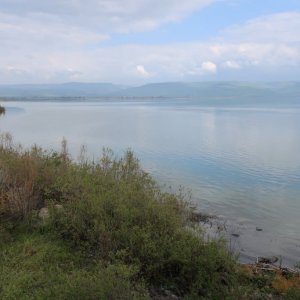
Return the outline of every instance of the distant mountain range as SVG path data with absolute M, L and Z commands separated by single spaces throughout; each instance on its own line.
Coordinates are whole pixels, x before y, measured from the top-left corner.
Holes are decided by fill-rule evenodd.
M 117 92 L 121 92 L 123 90 L 127 88 L 127 87 L 119 85 L 115 85 L 110 83 L 80 83 L 70 82 L 72 83 L 54 84 L 31 84 L 9 85 L 0 85 L 0 97 L 65 97 L 93 97 L 108 96 Z
M 144 85 L 136 87 L 117 85 L 110 83 L 81 83 L 71 82 L 73 83 L 53 84 L 33 84 L 11 85 L 0 85 L 0 97 L 19 97 L 23 98 L 38 97 L 173 97 L 179 97 L 184 98 L 188 97 L 197 98 L 222 98 L 253 97 L 266 97 L 270 98 L 287 97 L 300 98 L 300 82 L 176 82 L 154 83 Z

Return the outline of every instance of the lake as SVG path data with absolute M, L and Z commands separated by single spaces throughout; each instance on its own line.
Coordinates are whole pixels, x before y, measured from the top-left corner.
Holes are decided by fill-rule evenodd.
M 241 252 L 241 256 L 244 260 L 259 256 L 282 255 L 283 264 L 291 265 L 300 260 L 300 105 L 295 104 L 275 105 L 268 104 L 238 105 L 205 105 L 196 100 L 186 99 L 155 99 L 95 101 L 87 101 L 43 102 L 9 101 L 2 104 L 8 109 L 6 115 L 0 118 L 0 132 L 10 132 L 15 140 L 27 146 L 35 143 L 48 148 L 59 149 L 63 136 L 68 140 L 68 146 L 75 159 L 82 144 L 86 145 L 90 157 L 95 159 L 101 154 L 102 147 L 109 147 L 119 156 L 128 148 L 131 148 L 140 159 L 143 168 L 157 178 L 162 185 L 177 187 L 181 185 L 192 191 L 192 200 L 202 211 L 218 215 L 226 230 L 226 235 L 233 250 Z

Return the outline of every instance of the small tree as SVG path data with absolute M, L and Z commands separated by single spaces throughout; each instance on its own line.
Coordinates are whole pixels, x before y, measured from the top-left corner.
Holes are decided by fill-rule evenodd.
M 5 108 L 4 107 L 0 105 L 0 115 L 5 114 Z

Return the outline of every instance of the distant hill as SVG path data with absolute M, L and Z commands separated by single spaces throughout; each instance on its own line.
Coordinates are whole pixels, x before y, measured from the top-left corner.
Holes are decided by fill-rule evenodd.
M 248 97 L 258 97 L 287 96 L 300 97 L 300 82 L 275 82 L 263 83 L 241 82 L 196 82 L 192 83 L 188 82 L 169 82 L 165 83 L 154 83 L 126 89 L 115 93 L 116 95 L 132 97 L 187 97 L 210 98 L 216 98 Z
M 41 84 L 19 85 L 0 85 L 0 97 L 95 97 L 180 97 L 185 98 L 189 97 L 203 99 L 213 99 L 257 98 L 272 99 L 276 98 L 281 99 L 285 97 L 294 98 L 300 98 L 300 82 L 222 82 L 176 82 L 154 83 L 144 85 L 136 87 L 130 87 L 108 83 L 75 83 L 53 84 Z
M 91 97 L 106 96 L 118 92 L 128 87 L 119 85 L 115 85 L 110 83 L 82 83 L 70 82 L 72 83 L 54 84 L 33 84 L 11 85 L 0 85 L 0 97 L 65 97 Z

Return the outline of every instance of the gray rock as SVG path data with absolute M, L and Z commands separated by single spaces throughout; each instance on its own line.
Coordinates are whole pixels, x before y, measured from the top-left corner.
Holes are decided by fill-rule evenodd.
M 158 290 L 153 290 L 149 293 L 153 295 L 152 296 L 151 298 L 154 300 L 177 300 L 181 299 L 170 291 L 163 288 L 162 288 Z
M 41 208 L 38 214 L 39 218 L 44 222 L 46 222 L 49 218 L 50 216 L 49 209 L 48 207 L 45 207 Z M 59 204 L 55 204 L 57 205 L 54 205 L 54 208 L 58 210 L 63 210 L 63 206 Z
M 43 221 L 45 222 L 48 218 L 49 220 L 49 209 L 46 207 L 42 207 L 44 208 L 41 208 L 38 214 L 39 218 Z
M 234 233 L 230 234 L 235 237 L 239 237 L 240 235 L 241 234 Z
M 258 257 L 258 262 L 260 263 L 271 264 L 276 263 L 279 259 L 278 257 L 274 256 L 270 257 Z
M 59 204 L 54 205 L 55 208 L 59 210 L 62 210 L 63 208 L 63 206 Z

